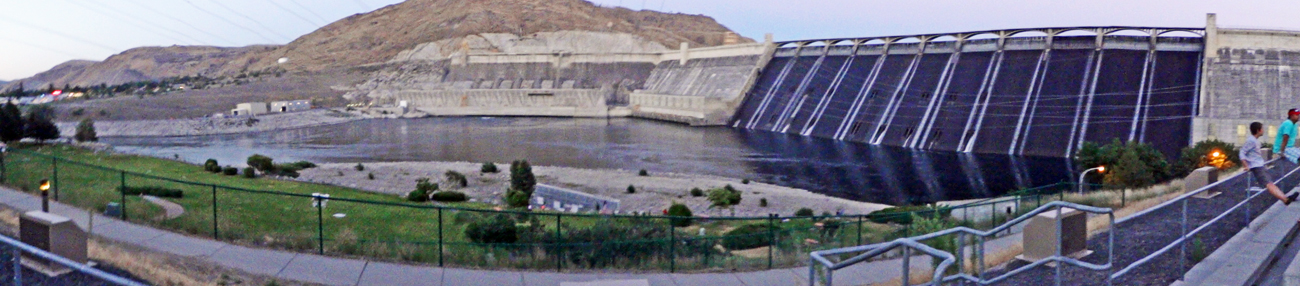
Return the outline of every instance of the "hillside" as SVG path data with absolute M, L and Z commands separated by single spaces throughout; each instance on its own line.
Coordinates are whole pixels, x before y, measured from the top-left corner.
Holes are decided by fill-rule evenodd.
M 664 13 L 597 6 L 584 0 L 409 0 L 367 13 L 353 15 L 325 26 L 282 46 L 254 46 L 235 48 L 195 46 L 146 47 L 132 49 L 108 58 L 103 62 L 71 61 L 27 79 L 21 79 L 25 86 L 111 84 L 175 76 L 202 74 L 206 76 L 234 75 L 248 71 L 261 71 L 282 68 L 292 72 L 312 72 L 343 69 L 390 60 L 403 51 L 412 49 L 421 44 L 489 33 L 504 33 L 524 36 L 542 32 L 587 31 L 631 34 L 675 49 L 682 41 L 696 47 L 720 45 L 729 30 L 708 16 Z M 291 59 L 287 64 L 276 63 L 282 56 Z M 17 84 L 11 83 L 0 89 L 6 90 Z

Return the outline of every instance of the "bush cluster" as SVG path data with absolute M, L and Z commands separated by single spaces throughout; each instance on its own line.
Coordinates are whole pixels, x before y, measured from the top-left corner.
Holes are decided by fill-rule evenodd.
M 305 161 L 301 161 L 284 164 L 275 164 L 272 158 L 259 154 L 254 154 L 248 158 L 246 163 L 257 170 L 267 174 L 297 178 L 300 175 L 298 171 L 309 168 L 315 168 L 316 164 Z
M 1172 178 L 1174 175 L 1164 155 L 1148 144 L 1135 142 L 1124 143 L 1115 138 L 1111 143 L 1102 146 L 1087 141 L 1077 152 L 1075 158 L 1076 165 L 1082 168 L 1091 168 L 1104 165 L 1107 170 L 1103 173 L 1090 172 L 1087 178 L 1088 182 L 1133 188 L 1141 188 Z
M 417 180 L 416 189 L 407 194 L 407 200 L 415 202 L 424 202 L 429 200 L 431 195 L 439 190 L 439 185 L 431 182 L 431 179 L 427 178 L 419 178 Z
M 794 214 L 794 216 L 799 217 L 810 217 L 814 215 L 814 211 L 812 209 L 808 208 L 799 208 Z
M 234 167 L 230 167 L 229 166 L 225 167 L 219 167 L 222 173 L 223 174 L 227 176 L 234 176 L 239 174 L 238 169 Z
M 712 204 L 712 207 L 729 208 L 740 203 L 742 199 L 742 193 L 730 185 L 729 184 L 721 188 L 713 189 L 708 192 L 708 198 Z
M 648 171 L 644 169 L 640 169 L 638 173 L 639 176 L 649 176 L 649 175 Z
M 443 202 L 463 202 L 468 200 L 468 196 L 463 193 L 455 191 L 441 191 L 433 193 L 429 198 L 434 201 Z
M 683 227 L 690 226 L 693 222 L 693 213 L 686 205 L 678 203 L 673 203 L 667 210 L 667 215 L 675 218 L 671 218 L 671 225 L 678 227 Z
M 513 243 L 518 241 L 518 228 L 514 219 L 506 214 L 497 214 L 487 219 L 475 221 L 468 224 L 465 229 L 465 235 L 472 241 L 478 243 Z
M 94 125 L 94 120 L 87 118 L 86 119 L 82 119 L 76 127 L 74 137 L 76 141 L 81 142 L 97 142 L 98 140 L 97 134 Z
M 636 189 L 633 185 L 629 185 L 626 190 L 626 193 L 631 194 L 632 194 L 636 193 Z
M 215 173 L 219 173 L 223 171 L 222 167 L 220 166 L 218 161 L 214 159 L 207 159 L 204 164 L 204 170 L 208 172 Z
M 358 164 L 354 166 L 354 169 L 358 171 L 364 171 L 365 169 L 364 165 L 363 165 L 360 163 L 358 163 Z
M 1239 162 L 1239 148 L 1233 144 L 1217 140 L 1207 140 L 1199 142 L 1192 146 L 1186 147 L 1181 150 L 1179 159 L 1174 163 L 1172 172 L 1174 177 L 1184 177 L 1191 173 L 1195 169 L 1208 166 L 1214 166 L 1222 170 L 1226 170 L 1236 166 L 1235 162 Z M 1218 151 L 1225 156 L 1224 160 L 1217 165 L 1211 164 L 1216 162 L 1210 156 L 1214 151 Z
M 535 176 L 532 172 L 530 164 L 525 160 L 518 160 L 511 163 L 510 189 L 507 190 L 506 199 L 508 205 L 514 207 L 525 207 L 529 205 L 529 201 L 535 188 L 536 182 Z
M 484 162 L 481 167 L 480 169 L 481 173 L 497 173 L 500 171 L 494 163 L 490 162 Z
M 467 187 L 468 183 L 466 176 L 461 173 L 454 171 L 450 170 L 445 173 L 445 175 L 448 183 L 452 184 L 453 186 L 460 187 Z
M 146 195 L 167 198 L 184 198 L 183 191 L 178 189 L 174 189 L 157 186 L 141 186 L 137 187 L 133 186 L 118 186 L 118 191 L 126 194 L 127 195 Z
M 892 207 L 872 212 L 867 215 L 867 219 L 876 223 L 891 223 L 905 225 L 913 223 L 915 217 L 928 218 L 944 218 L 950 217 L 953 208 L 944 205 L 934 207 L 924 206 L 910 206 Z
M 256 178 L 255 168 L 251 167 L 245 167 L 242 171 L 242 173 L 243 177 L 248 178 Z
M 726 232 L 721 244 L 729 250 L 740 250 L 749 249 L 772 245 L 772 232 L 776 229 L 766 224 L 746 224 Z
M 697 188 L 692 188 L 689 192 L 689 194 L 693 197 L 700 197 L 704 196 L 704 192 L 701 189 Z

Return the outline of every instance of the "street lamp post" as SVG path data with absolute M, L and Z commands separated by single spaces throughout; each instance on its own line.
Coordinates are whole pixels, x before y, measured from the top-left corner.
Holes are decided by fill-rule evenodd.
M 50 182 L 47 180 L 41 180 L 40 183 L 39 188 L 41 192 L 42 202 L 42 211 L 48 213 L 49 213 L 49 196 L 48 192 L 50 188 Z
M 1106 166 L 1101 166 L 1089 169 L 1088 169 L 1082 172 L 1080 175 L 1078 187 L 1078 193 L 1082 195 L 1083 191 L 1084 181 L 1086 177 L 1086 174 L 1093 171 L 1097 171 L 1099 173 L 1104 173 L 1106 168 L 1104 167 Z

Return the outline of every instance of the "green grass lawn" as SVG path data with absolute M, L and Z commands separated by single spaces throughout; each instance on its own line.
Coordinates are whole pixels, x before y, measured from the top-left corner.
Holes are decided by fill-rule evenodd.
M 123 196 L 116 190 L 120 185 L 161 187 L 183 190 L 184 198 L 168 199 L 185 207 L 185 214 L 175 219 L 161 219 L 162 209 L 134 196 L 127 196 L 125 209 L 129 220 L 203 237 L 212 237 L 241 244 L 314 253 L 319 246 L 318 227 L 323 229 L 325 253 L 340 256 L 355 256 L 420 263 L 436 264 L 441 260 L 450 266 L 539 269 L 567 268 L 621 268 L 663 272 L 671 268 L 695 271 L 715 269 L 766 269 L 768 258 L 738 255 L 716 249 L 720 231 L 751 223 L 767 223 L 767 219 L 741 220 L 714 220 L 706 224 L 710 234 L 698 238 L 698 227 L 672 229 L 664 217 L 569 215 L 547 212 L 509 212 L 528 233 L 519 235 L 535 242 L 556 242 L 560 245 L 533 243 L 486 245 L 474 244 L 464 235 L 467 223 L 493 215 L 493 206 L 480 203 L 459 203 L 441 211 L 443 252 L 439 253 L 440 213 L 432 204 L 411 203 L 395 195 L 379 194 L 343 187 L 264 178 L 246 178 L 205 172 L 200 165 L 142 156 L 104 153 L 62 145 L 18 146 L 20 150 L 67 159 L 57 162 L 57 179 L 52 158 L 10 151 L 4 159 L 4 184 L 21 190 L 32 191 L 40 179 L 55 178 L 62 202 L 101 212 L 109 202 L 121 202 Z M 808 251 L 858 244 L 859 223 L 847 220 L 835 235 L 827 236 L 810 218 L 797 218 L 787 222 L 776 222 L 781 234 L 773 261 L 776 267 L 805 264 Z M 897 228 L 867 222 L 863 227 L 864 244 L 896 238 Z M 661 230 L 639 238 L 617 233 L 595 233 L 598 226 L 618 226 L 622 229 Z M 332 198 L 318 216 L 318 209 L 311 206 L 311 193 L 328 193 Z M 609 261 L 597 259 L 637 251 L 651 251 L 649 255 Z M 214 235 L 214 184 L 216 220 Z M 556 230 L 558 216 L 562 227 Z

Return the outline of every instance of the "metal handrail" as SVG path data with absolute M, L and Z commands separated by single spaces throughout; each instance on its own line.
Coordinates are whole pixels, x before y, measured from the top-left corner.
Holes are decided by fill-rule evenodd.
M 1179 245 L 1185 254 L 1186 241 L 1200 232 L 1239 209 L 1244 207 L 1253 199 L 1263 194 L 1265 192 L 1253 192 L 1249 190 L 1253 184 L 1252 180 L 1247 179 L 1247 195 L 1245 199 L 1206 222 L 1202 223 L 1190 232 L 1186 231 L 1187 225 L 1187 218 L 1186 199 L 1190 197 L 1207 191 L 1220 185 L 1221 183 L 1247 175 L 1250 172 L 1242 172 L 1227 179 L 1219 181 L 1183 195 L 1169 201 L 1130 216 L 1119 222 L 1122 223 L 1154 210 L 1170 205 L 1179 201 L 1183 201 L 1183 214 L 1182 219 L 1183 235 L 1156 251 L 1134 262 L 1111 275 L 1111 279 L 1117 278 L 1126 274 L 1137 267 L 1147 264 L 1158 256 L 1164 254 Z M 1283 180 L 1296 174 L 1300 171 L 1300 167 L 1293 169 L 1279 179 L 1273 180 L 1275 185 Z M 1274 159 L 1265 164 L 1266 166 L 1274 163 L 1281 159 Z M 1180 270 L 1185 267 L 1183 259 L 1179 259 L 1180 263 Z M 1249 219 L 1249 212 L 1246 217 Z M 1250 208 L 1246 208 L 1247 213 Z
M 22 285 L 22 266 L 19 265 L 20 253 L 25 252 L 43 259 L 57 263 L 64 266 L 75 270 L 118 285 L 139 286 L 144 286 L 145 284 L 112 274 L 103 271 L 87 265 L 63 257 L 6 236 L 0 235 L 0 243 L 14 247 L 13 254 L 15 273 L 14 279 L 15 285 Z
M 1061 252 L 1061 248 L 1057 246 L 1057 253 L 1034 263 L 1021 267 L 991 279 L 984 279 L 983 253 L 985 246 L 985 238 L 1006 230 L 1039 214 L 1055 209 L 1059 218 L 1063 208 L 1070 208 L 1089 213 L 1108 215 L 1111 224 L 1115 224 L 1115 216 L 1112 209 L 1096 207 L 1060 201 L 1055 201 L 1043 205 L 1023 215 L 992 229 L 983 231 L 964 227 L 958 227 L 918 236 L 897 239 L 890 242 L 810 252 L 809 285 L 816 285 L 816 269 L 819 264 L 827 269 L 827 281 L 833 281 L 833 272 L 868 260 L 900 246 L 904 247 L 902 278 L 903 284 L 908 285 L 909 277 L 910 249 L 916 249 L 934 258 L 944 259 L 936 268 L 932 283 L 939 283 L 956 280 L 964 280 L 983 285 L 994 283 L 1042 264 L 1053 262 L 1065 263 L 1097 271 L 1111 270 L 1113 261 L 1114 232 L 1108 232 L 1108 255 L 1106 264 L 1093 264 L 1065 256 Z M 964 256 L 965 246 L 961 238 L 964 234 L 978 238 L 978 245 L 972 245 L 979 260 L 976 266 L 979 277 L 962 273 L 946 276 L 941 276 L 953 262 L 958 262 Z M 957 251 L 964 255 L 954 257 L 951 253 L 931 248 L 919 242 L 953 234 L 960 236 L 957 240 Z M 829 261 L 826 256 L 859 252 L 866 252 L 838 262 Z M 1061 241 L 1061 221 L 1056 222 L 1058 246 Z M 1056 282 L 1060 285 L 1060 267 L 1058 267 Z

